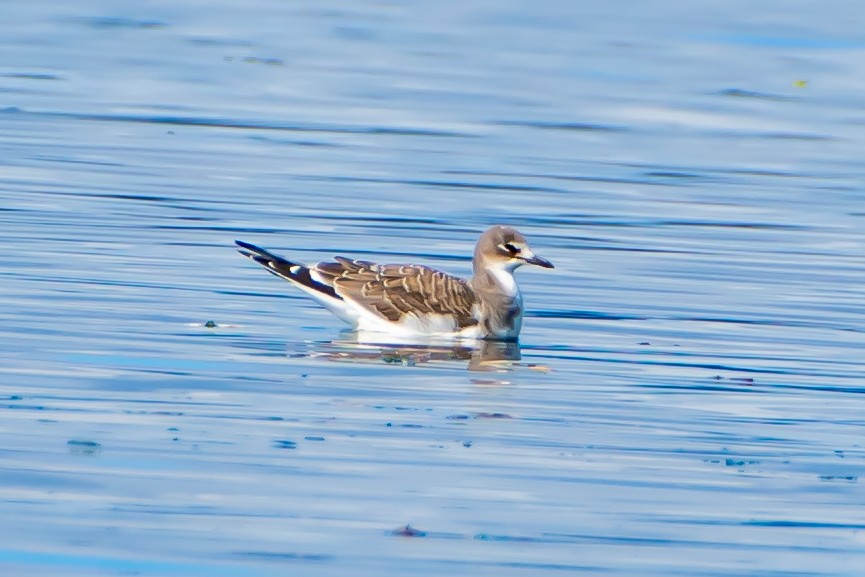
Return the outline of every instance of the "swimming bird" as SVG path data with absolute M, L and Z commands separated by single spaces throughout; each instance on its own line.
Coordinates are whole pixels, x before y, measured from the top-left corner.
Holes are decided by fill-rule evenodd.
M 472 279 L 466 280 L 419 264 L 382 264 L 336 256 L 333 261 L 305 265 L 285 259 L 257 246 L 241 241 L 235 241 L 239 252 L 305 292 L 357 331 L 382 333 L 405 337 L 441 337 L 501 340 L 518 340 L 524 312 L 522 296 L 513 274 L 519 266 L 531 264 L 546 268 L 555 268 L 551 262 L 534 254 L 522 233 L 511 227 L 496 224 L 481 235 L 474 250 Z

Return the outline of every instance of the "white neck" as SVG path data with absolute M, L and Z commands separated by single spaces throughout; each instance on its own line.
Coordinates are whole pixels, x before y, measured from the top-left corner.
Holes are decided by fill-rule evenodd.
M 491 266 L 487 269 L 499 285 L 505 294 L 512 298 L 516 298 L 520 296 L 520 292 L 513 274 L 514 267 L 505 267 Z

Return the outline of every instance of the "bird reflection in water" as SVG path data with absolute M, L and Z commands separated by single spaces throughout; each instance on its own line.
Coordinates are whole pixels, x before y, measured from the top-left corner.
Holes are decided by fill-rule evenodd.
M 315 343 L 303 356 L 322 358 L 339 362 L 379 362 L 409 366 L 440 363 L 451 363 L 455 361 L 468 361 L 468 371 L 494 371 L 509 370 L 518 365 L 521 358 L 519 343 L 513 342 L 491 341 L 482 341 L 454 343 L 428 343 L 393 344 L 370 342 L 366 342 L 358 338 L 356 334 L 350 334 L 345 338 L 331 341 Z

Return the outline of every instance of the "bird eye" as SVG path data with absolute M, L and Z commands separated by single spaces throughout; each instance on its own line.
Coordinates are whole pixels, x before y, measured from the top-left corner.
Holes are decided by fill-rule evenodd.
M 504 245 L 503 243 L 503 248 L 505 249 L 513 255 L 519 253 L 520 249 L 509 243 L 505 243 Z

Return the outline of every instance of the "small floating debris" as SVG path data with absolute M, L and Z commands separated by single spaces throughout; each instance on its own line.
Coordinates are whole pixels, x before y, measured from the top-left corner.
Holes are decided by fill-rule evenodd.
M 803 79 L 798 79 L 800 80 L 797 80 L 793 83 L 794 87 L 799 88 L 806 88 L 808 85 L 808 81 Z
M 857 482 L 859 477 L 851 475 L 846 476 L 840 475 L 820 475 L 818 479 L 825 481 L 840 481 Z
M 325 437 L 321 436 L 306 436 L 305 435 L 304 440 L 321 442 L 325 441 Z
M 406 537 L 424 537 L 428 534 L 425 531 L 419 530 L 408 524 L 389 533 L 389 534 L 393 536 Z
M 495 412 L 482 412 L 476 414 L 476 418 L 502 419 L 509 419 L 514 418 L 510 415 L 505 413 Z
M 741 467 L 747 465 L 751 465 L 758 464 L 761 462 L 758 460 L 743 460 L 727 458 L 725 460 L 725 466 L 730 467 Z
M 198 328 L 221 329 L 230 329 L 239 328 L 240 325 L 233 324 L 219 323 L 216 321 L 211 319 L 204 321 L 196 321 L 187 323 L 183 326 Z
M 101 444 L 95 441 L 89 440 L 83 440 L 73 439 L 66 442 L 71 453 L 75 454 L 92 455 L 101 451 Z
M 297 443 L 293 441 L 289 440 L 275 440 L 273 444 L 273 448 L 284 449 L 297 449 Z

